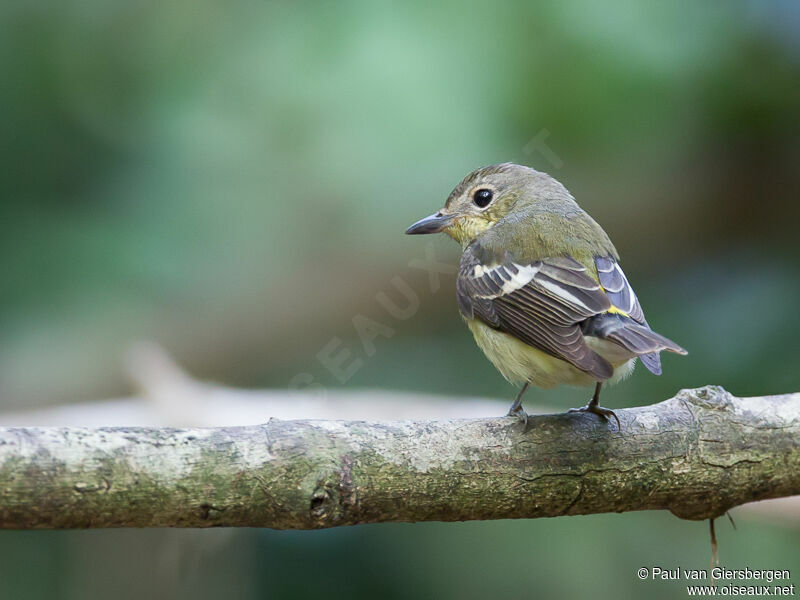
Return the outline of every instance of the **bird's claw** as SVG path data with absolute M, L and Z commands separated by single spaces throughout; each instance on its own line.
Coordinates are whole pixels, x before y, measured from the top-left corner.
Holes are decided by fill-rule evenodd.
M 619 431 L 621 432 L 621 427 L 619 419 L 615 413 L 611 410 L 590 402 L 590 403 L 585 406 L 578 408 L 572 408 L 568 410 L 569 413 L 582 412 L 590 412 L 600 416 L 607 421 L 612 416 L 616 422 Z
M 519 407 L 510 409 L 506 416 L 513 417 L 517 417 L 524 425 L 527 429 L 528 423 L 528 415 L 524 409 L 520 405 Z

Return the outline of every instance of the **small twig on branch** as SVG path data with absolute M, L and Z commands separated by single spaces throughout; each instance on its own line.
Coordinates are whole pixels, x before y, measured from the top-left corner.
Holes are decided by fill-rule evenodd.
M 1 428 L 0 436 L 0 528 L 173 527 L 248 526 L 294 529 L 309 529 L 361 523 L 529 518 L 664 508 L 685 519 L 713 519 L 739 503 L 800 493 L 800 394 L 738 399 L 716 386 L 682 391 L 674 398 L 655 405 L 616 411 L 623 425 L 621 434 L 590 413 L 532 416 L 527 432 L 515 418 L 385 422 L 339 421 L 272 421 L 258 426 L 215 428 Z

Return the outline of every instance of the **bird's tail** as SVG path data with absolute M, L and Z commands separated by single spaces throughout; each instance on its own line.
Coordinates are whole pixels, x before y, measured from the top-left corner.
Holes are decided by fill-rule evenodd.
M 603 314 L 589 320 L 583 329 L 584 335 L 591 335 L 617 343 L 639 357 L 646 368 L 657 375 L 661 375 L 661 368 L 659 352 L 666 351 L 684 355 L 688 352 L 671 340 L 653 331 L 645 324 L 641 324 L 628 317 L 614 314 Z

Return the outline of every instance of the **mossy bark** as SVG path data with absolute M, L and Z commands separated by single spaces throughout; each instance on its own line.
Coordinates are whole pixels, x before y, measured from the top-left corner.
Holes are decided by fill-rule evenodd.
M 655 405 L 617 411 L 623 432 L 590 414 L 532 416 L 527 429 L 515 418 L 498 418 L 417 422 L 271 421 L 261 426 L 183 429 L 159 428 L 0 428 L 0 527 L 20 529 L 111 527 L 189 527 L 238 526 L 308 529 L 361 523 L 525 518 L 655 509 L 666 509 L 687 520 L 717 517 L 734 506 L 754 500 L 800 494 L 800 394 L 754 398 L 735 398 L 717 386 L 682 391 L 674 398 Z

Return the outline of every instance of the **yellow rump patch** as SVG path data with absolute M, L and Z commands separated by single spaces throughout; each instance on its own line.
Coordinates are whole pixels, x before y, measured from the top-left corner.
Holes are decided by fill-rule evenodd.
M 630 315 L 626 312 L 612 305 L 606 312 L 608 313 L 615 314 L 619 314 L 630 318 Z

